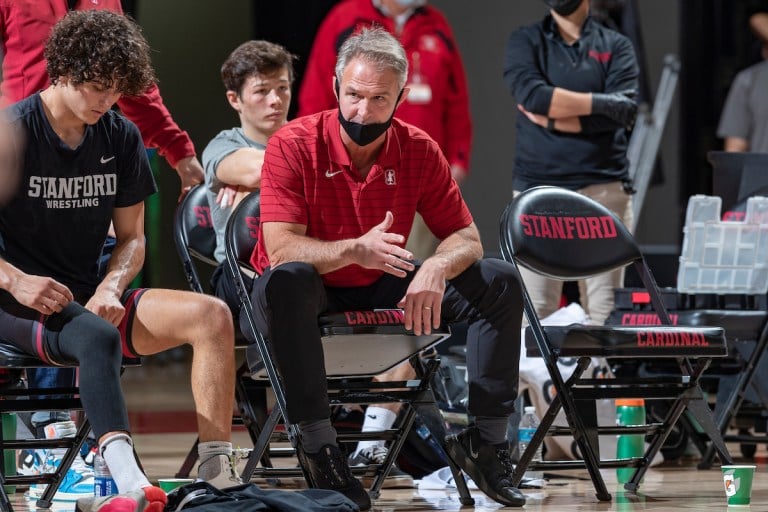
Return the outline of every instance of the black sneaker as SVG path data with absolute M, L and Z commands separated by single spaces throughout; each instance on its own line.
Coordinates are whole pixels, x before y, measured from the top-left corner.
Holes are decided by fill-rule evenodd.
M 472 478 L 475 483 L 487 496 L 504 505 L 514 507 L 523 507 L 527 501 L 524 495 L 510 483 L 513 469 L 508 449 L 499 449 L 481 442 L 478 429 L 470 427 L 458 434 L 449 436 L 445 439 L 447 453 L 451 460 Z
M 370 497 L 360 482 L 351 473 L 346 459 L 337 446 L 328 444 L 322 447 L 318 453 L 305 453 L 304 459 L 306 464 L 305 470 L 311 478 L 310 487 L 334 490 L 341 493 L 358 505 L 361 511 L 370 509 L 371 505 Z
M 388 454 L 388 448 L 379 446 L 364 449 L 357 453 L 350 456 L 348 462 L 351 467 L 360 466 L 378 465 L 383 464 Z M 397 488 L 415 488 L 413 477 L 403 471 L 395 464 L 393 464 L 383 483 L 382 488 L 392 489 Z M 363 477 L 363 482 L 367 485 L 372 484 L 372 478 L 368 477 Z M 370 483 L 366 481 L 370 479 Z

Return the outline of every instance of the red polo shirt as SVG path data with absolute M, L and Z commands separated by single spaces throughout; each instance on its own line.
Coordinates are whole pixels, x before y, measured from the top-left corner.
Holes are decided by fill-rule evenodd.
M 323 20 L 318 30 L 309 56 L 298 96 L 298 117 L 337 107 L 337 100 L 333 92 L 332 83 L 338 50 L 344 41 L 362 27 L 378 26 L 384 28 L 399 40 L 406 52 L 409 63 L 409 88 L 418 82 L 427 86 L 430 92 L 427 98 L 413 91 L 397 109 L 397 117 L 424 130 L 440 145 L 451 166 L 455 164 L 469 172 L 472 126 L 466 75 L 454 34 L 443 13 L 433 6 L 428 4 L 416 9 L 407 19 L 399 32 L 394 20 L 377 8 L 372 0 L 343 0 L 335 5 Z
M 382 222 L 387 211 L 393 212 L 394 223 L 390 231 L 408 236 L 416 211 L 420 213 L 435 236 L 442 239 L 472 223 L 472 217 L 450 172 L 449 166 L 436 143 L 423 131 L 413 126 L 394 119 L 378 158 L 365 179 L 353 168 L 341 138 L 336 109 L 293 120 L 269 138 L 262 171 L 260 222 L 286 222 L 307 225 L 307 237 L 330 241 L 357 238 Z M 356 287 L 369 285 L 381 277 L 382 271 L 350 265 L 322 276 L 326 285 L 334 287 Z M 261 272 L 269 263 L 261 231 L 259 241 L 250 262 Z

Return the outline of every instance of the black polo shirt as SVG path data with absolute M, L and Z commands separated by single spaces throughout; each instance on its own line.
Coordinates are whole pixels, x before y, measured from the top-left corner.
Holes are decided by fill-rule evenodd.
M 573 91 L 604 93 L 638 89 L 638 68 L 633 47 L 628 38 L 599 24 L 590 17 L 585 20 L 580 39 L 569 46 L 560 36 L 554 19 L 549 15 L 540 22 L 517 29 L 510 35 L 505 52 L 504 79 L 517 103 L 532 113 L 547 115 L 555 86 Z M 574 134 L 551 131 L 537 125 L 519 113 L 516 117 L 516 144 L 514 166 L 514 190 L 522 190 L 539 185 L 556 185 L 576 190 L 589 185 L 628 179 L 628 161 L 626 157 L 628 133 L 622 126 L 605 116 L 595 115 L 581 117 L 582 133 Z

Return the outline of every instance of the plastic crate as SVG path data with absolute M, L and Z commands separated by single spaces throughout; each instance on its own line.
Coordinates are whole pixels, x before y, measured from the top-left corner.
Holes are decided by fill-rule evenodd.
M 677 282 L 678 292 L 692 294 L 702 293 L 725 294 L 764 294 L 768 289 L 768 197 L 752 197 L 748 199 L 744 221 L 720 221 L 721 198 L 714 196 L 696 195 L 690 198 L 686 214 L 683 243 Z

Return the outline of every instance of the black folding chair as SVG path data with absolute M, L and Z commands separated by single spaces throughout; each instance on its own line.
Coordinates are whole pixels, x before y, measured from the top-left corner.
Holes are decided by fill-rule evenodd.
M 732 462 L 699 384 L 699 379 L 713 358 L 724 357 L 727 353 L 723 329 L 719 327 L 673 327 L 658 288 L 638 246 L 630 233 L 610 210 L 581 194 L 557 187 L 536 187 L 517 196 L 506 208 L 501 218 L 501 252 L 506 260 L 553 279 L 566 280 L 581 279 L 632 263 L 639 274 L 662 325 L 622 326 L 594 326 L 590 325 L 542 326 L 528 291 L 524 287 L 524 308 L 529 324 L 524 334 L 528 356 L 543 358 L 557 392 L 528 448 L 523 453 L 513 474 L 513 484 L 519 484 L 526 469 L 537 470 L 587 468 L 599 500 L 608 501 L 612 498 L 598 469 L 603 468 L 632 467 L 636 469 L 625 489 L 635 492 L 645 472 L 682 413 L 687 409 L 698 422 L 724 462 Z M 640 426 L 609 426 L 597 424 L 596 400 L 605 398 L 667 398 L 672 402 L 663 422 Z M 658 377 L 593 379 L 582 376 L 594 355 L 609 358 L 675 358 L 678 373 Z M 622 459 L 600 457 L 598 435 L 648 434 L 649 444 L 644 456 Z M 545 461 L 531 464 L 532 455 L 547 435 L 573 435 L 584 461 Z M 565 380 L 556 364 L 559 357 L 579 359 L 572 375 Z M 567 420 L 567 427 L 552 427 L 554 419 L 562 407 Z
M 717 425 L 725 441 L 742 443 L 742 447 L 758 442 L 768 444 L 768 436 L 749 434 L 749 428 L 741 428 L 736 435 L 727 434 L 727 429 L 737 417 L 751 390 L 762 411 L 768 410 L 768 385 L 765 381 L 764 366 L 762 375 L 758 370 L 768 344 L 768 311 L 766 307 L 766 292 L 768 288 L 768 270 L 765 265 L 768 254 L 768 198 L 755 196 L 737 205 L 729 212 L 729 220 L 721 221 L 722 198 L 716 196 L 695 195 L 689 199 L 677 280 L 678 289 L 694 309 L 678 312 L 678 324 L 699 325 L 716 323 L 724 328 L 731 352 L 726 370 L 737 368 L 736 372 L 722 373 L 717 380 L 717 398 L 714 411 Z M 704 469 L 711 467 L 716 451 L 711 444 L 705 447 L 699 468 Z M 736 211 L 743 214 L 738 222 L 734 219 Z M 722 368 L 713 368 L 715 374 Z M 756 426 L 755 431 L 765 431 Z
M 192 291 L 200 293 L 213 293 L 209 286 L 203 282 L 200 276 L 206 273 L 198 267 L 198 263 L 202 263 L 205 269 L 212 270 L 218 265 L 214 255 L 216 247 L 216 236 L 212 220 L 205 187 L 201 184 L 193 187 L 178 206 L 174 218 L 174 241 L 181 261 L 185 276 Z M 264 391 L 253 384 L 247 364 L 242 363 L 236 373 L 235 397 L 240 414 L 233 417 L 233 426 L 245 426 L 254 444 L 260 431 L 258 424 L 265 418 L 266 398 Z M 176 475 L 177 478 L 185 478 L 189 476 L 198 458 L 197 447 L 199 438 L 191 448 Z M 236 348 L 243 349 L 247 344 L 235 321 Z
M 435 358 L 425 363 L 418 355 L 451 335 L 446 325 L 434 330 L 432 334 L 417 336 L 403 328 L 403 310 L 375 310 L 339 312 L 320 317 L 318 327 L 321 332 L 331 405 L 400 402 L 405 407 L 392 429 L 376 432 L 339 433 L 338 439 L 341 445 L 368 439 L 383 439 L 391 442 L 386 460 L 381 464 L 352 468 L 354 473 L 374 478 L 369 493 L 376 500 L 386 476 L 397 457 L 417 414 L 431 418 L 438 413 L 429 382 L 440 364 Z M 259 199 L 258 194 L 251 194 L 243 200 L 231 216 L 225 237 L 228 268 L 236 284 L 251 344 L 245 352 L 254 378 L 271 387 L 276 397 L 276 402 L 249 457 L 242 475 L 243 481 L 248 481 L 255 475 L 267 477 L 303 476 L 311 487 L 315 486 L 309 474 L 304 471 L 304 454 L 297 426 L 286 415 L 286 400 L 280 376 L 271 356 L 270 342 L 257 330 L 249 290 L 243 279 L 243 271 L 254 272 L 248 263 L 258 237 Z M 278 441 L 291 441 L 302 469 L 264 467 L 262 457 L 269 444 Z M 410 361 L 416 372 L 416 378 L 408 381 L 374 382 L 372 377 L 394 367 L 404 361 Z M 458 486 L 461 502 L 466 505 L 473 502 L 460 470 L 451 463 L 451 468 Z M 445 432 L 432 432 L 436 439 L 444 440 Z M 286 427 L 282 432 L 275 429 L 281 422 Z
M 216 238 L 207 197 L 205 185 L 199 184 L 192 188 L 177 207 L 174 218 L 174 240 L 183 268 L 186 278 L 191 289 L 199 293 L 207 293 L 206 288 L 201 281 L 195 260 L 203 263 L 212 268 L 216 267 L 218 263 L 213 255 L 216 248 Z
M 50 508 L 53 498 L 85 441 L 90 430 L 90 422 L 84 413 L 74 437 L 55 439 L 6 439 L 0 429 L 0 510 L 13 512 L 13 508 L 2 484 L 15 485 L 48 484 L 46 489 L 36 503 L 37 508 Z M 21 381 L 16 384 L 0 387 L 0 413 L 47 411 L 83 411 L 78 386 L 63 388 L 26 388 Z M 11 454 L 20 449 L 53 449 L 65 447 L 66 451 L 61 461 L 54 471 L 35 475 L 7 475 L 3 474 L 7 449 Z M 0 340 L 0 367 L 15 372 L 29 368 L 52 367 L 43 361 L 24 352 L 9 343 Z M 140 366 L 140 359 L 123 359 L 123 367 Z M 62 366 L 75 367 L 70 365 Z

